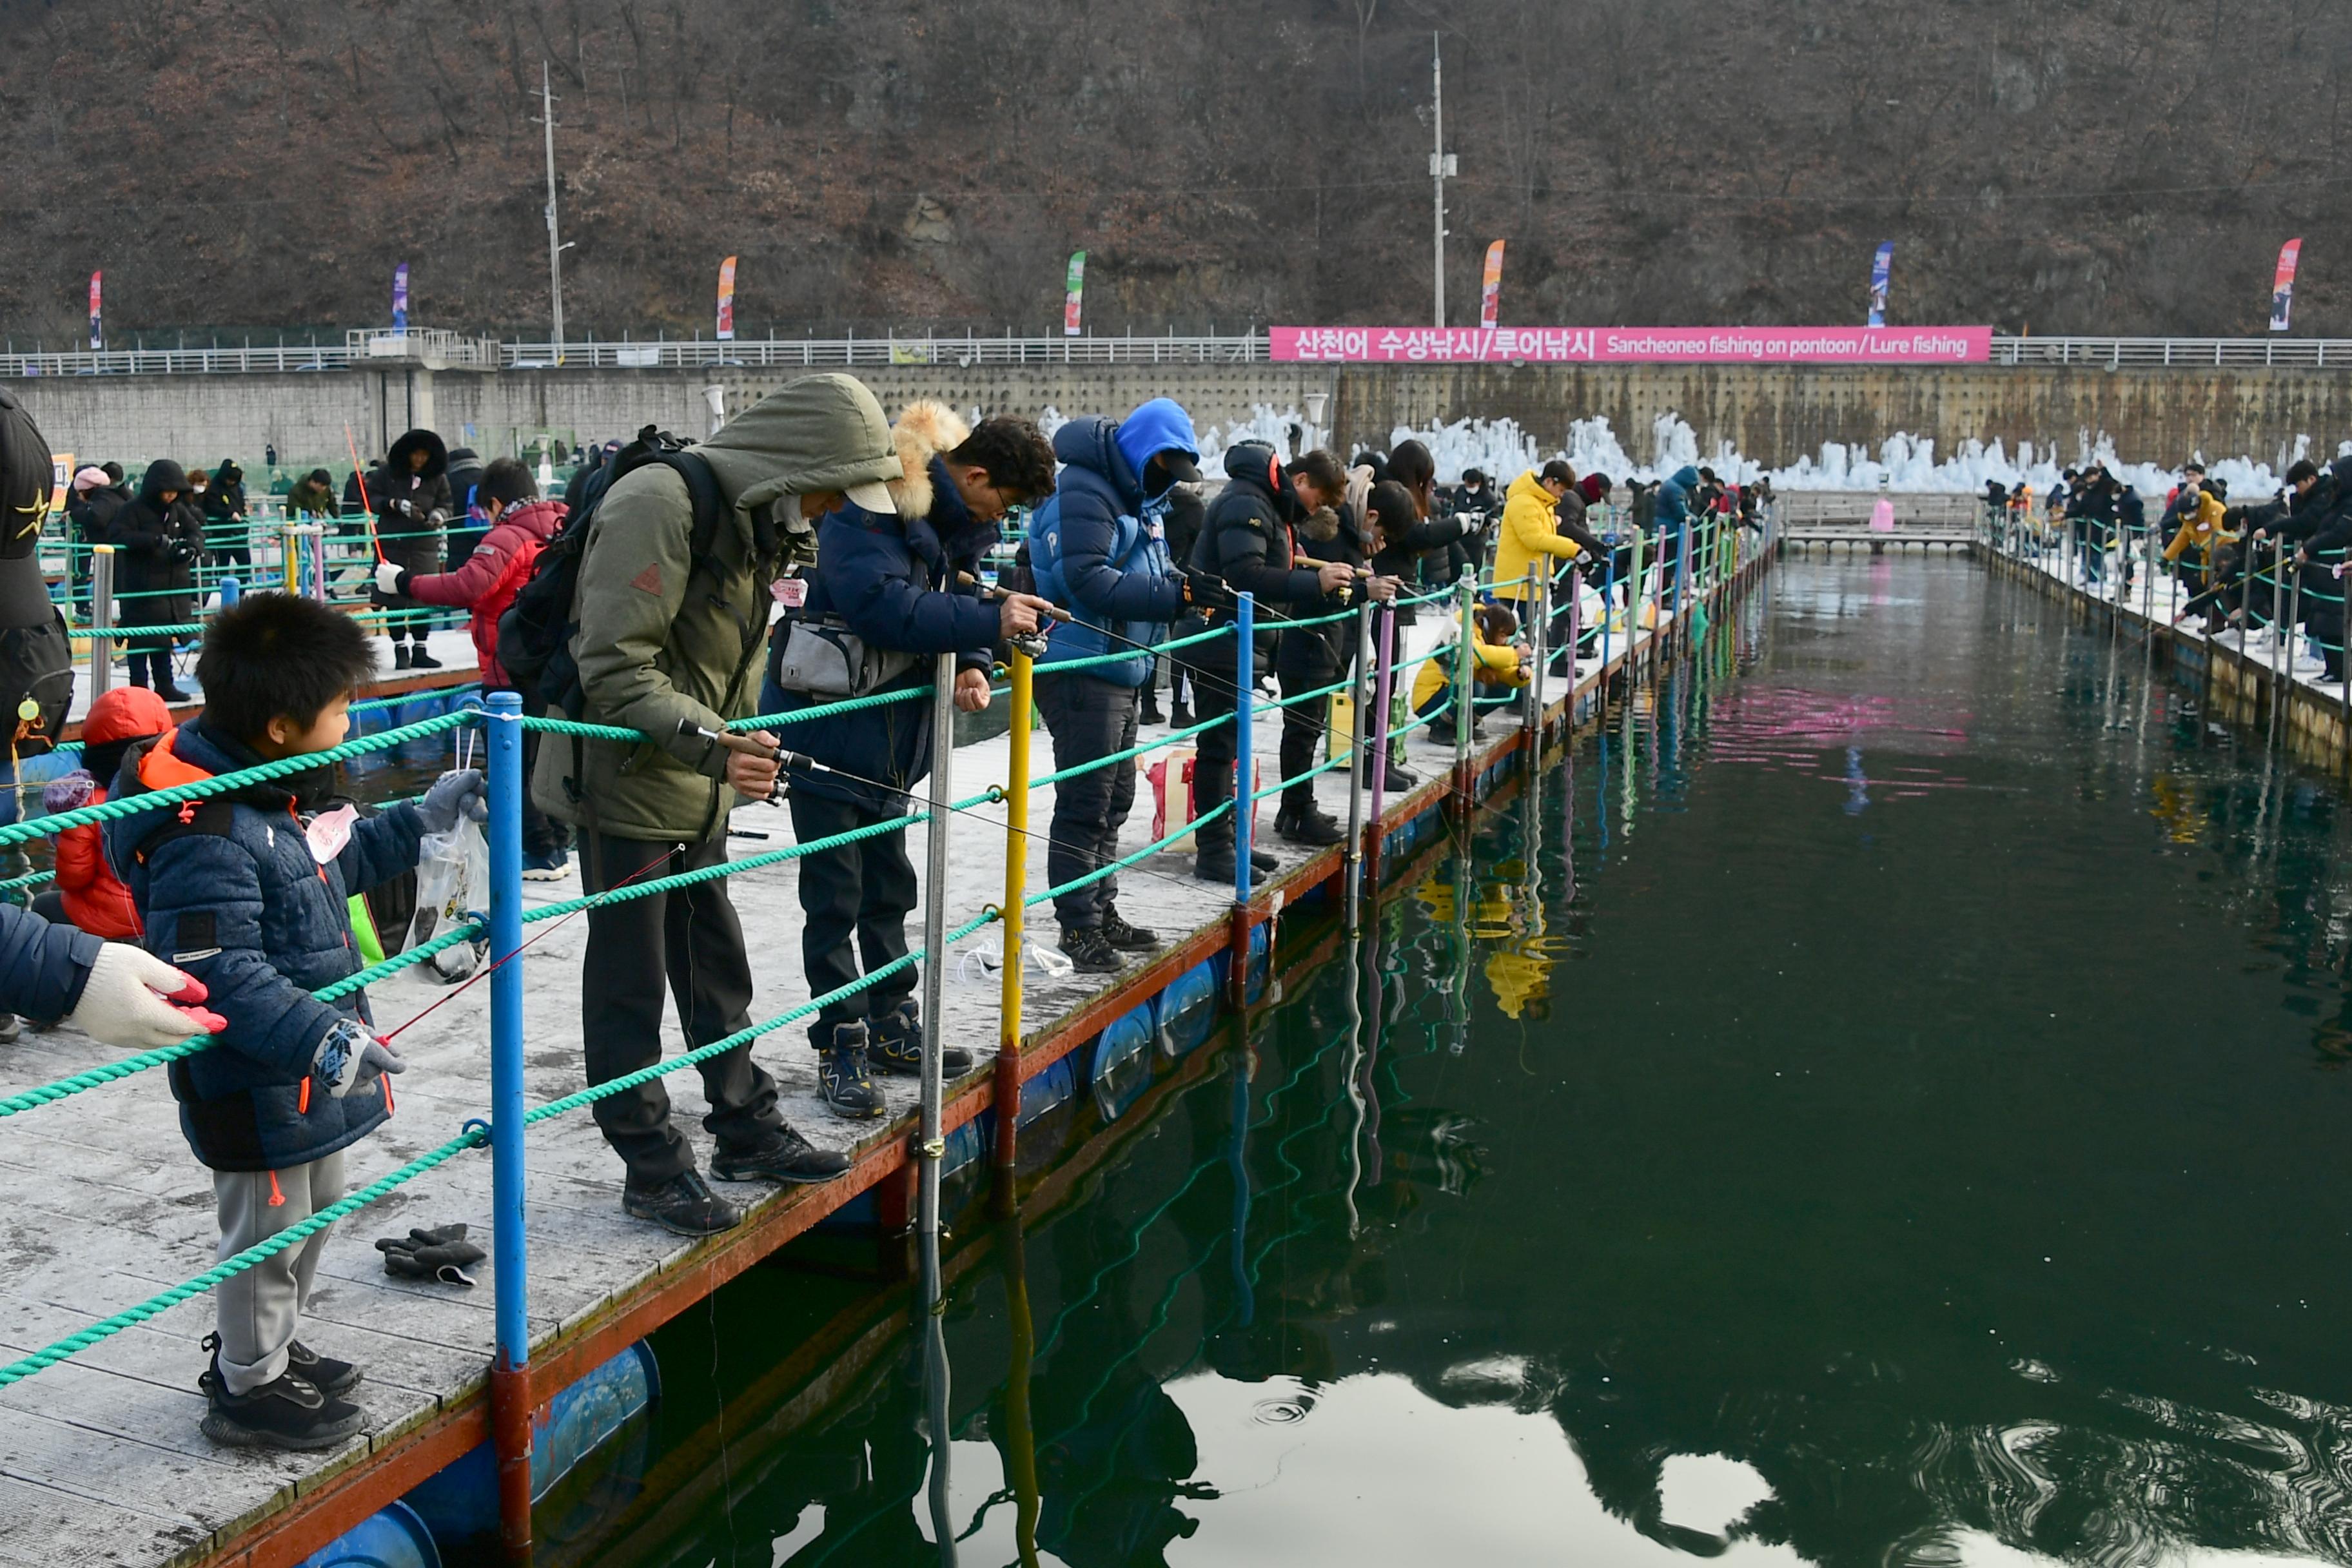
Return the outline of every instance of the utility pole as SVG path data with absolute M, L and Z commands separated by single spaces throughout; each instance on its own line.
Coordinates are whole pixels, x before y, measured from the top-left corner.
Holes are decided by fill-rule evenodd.
M 1456 174 L 1456 158 L 1444 153 L 1443 131 L 1442 47 L 1441 35 L 1433 31 L 1433 122 L 1435 145 L 1429 163 L 1433 187 L 1434 226 L 1433 325 L 1442 329 L 1445 324 L 1444 269 L 1446 228 L 1444 180 Z
M 551 355 L 554 363 L 562 363 L 564 337 L 560 258 L 562 247 L 560 239 L 552 139 L 553 128 L 551 88 L 548 61 L 542 59 L 542 108 L 547 188 L 545 217 L 549 244 L 551 308 Z

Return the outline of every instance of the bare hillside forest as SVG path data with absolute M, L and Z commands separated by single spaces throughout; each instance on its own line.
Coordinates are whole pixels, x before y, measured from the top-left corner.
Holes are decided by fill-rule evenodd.
M 384 321 L 394 263 L 410 261 L 417 323 L 543 336 L 548 313 L 539 78 L 552 62 L 571 335 L 709 330 L 719 261 L 739 253 L 741 331 L 1055 330 L 1067 253 L 1088 249 L 1087 327 L 1100 331 L 1428 320 L 1432 264 L 1428 104 L 1433 32 L 1445 46 L 1452 321 L 1475 321 L 1480 252 L 1507 237 L 1504 322 L 1860 322 L 1873 246 L 1896 242 L 1892 320 L 2053 331 L 2249 335 L 2263 331 L 2279 242 L 2305 237 L 2297 332 L 2352 335 L 2352 5 L 2320 0 L 0 0 L 0 107 L 7 154 L 0 319 L 18 342 L 80 334 L 89 272 L 105 269 L 109 332 L 337 327 Z

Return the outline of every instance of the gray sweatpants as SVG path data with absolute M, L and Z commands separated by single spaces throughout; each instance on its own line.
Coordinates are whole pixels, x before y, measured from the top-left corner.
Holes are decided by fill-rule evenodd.
M 286 1371 L 289 1345 L 295 1339 L 331 1225 L 223 1282 L 215 1291 L 221 1370 L 230 1394 L 241 1394 L 276 1380 Z M 339 1200 L 345 1189 L 343 1152 L 339 1152 L 314 1162 L 270 1173 L 214 1173 L 221 1238 L 216 1257 L 223 1261 Z

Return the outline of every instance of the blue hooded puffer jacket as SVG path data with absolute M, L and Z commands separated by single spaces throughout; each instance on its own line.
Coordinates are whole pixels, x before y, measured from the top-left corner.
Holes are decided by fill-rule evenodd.
M 142 910 L 146 948 L 205 983 L 208 1007 L 227 1020 L 211 1047 L 169 1065 L 185 1136 L 200 1160 L 216 1171 L 284 1170 L 341 1151 L 390 1115 L 391 1093 L 382 1079 L 335 1100 L 311 1070 L 326 1034 L 345 1016 L 371 1017 L 362 993 L 324 1003 L 310 994 L 362 968 L 351 931 L 348 900 L 416 866 L 422 829 L 416 807 L 405 803 L 353 821 L 341 853 L 322 863 L 313 854 L 296 793 L 267 782 L 220 795 L 210 820 L 186 813 L 186 830 L 173 831 L 177 812 L 165 808 L 108 822 L 103 835 L 109 861 Z M 167 777 L 149 761 L 155 748 L 131 752 L 117 777 L 113 798 L 125 798 L 196 774 L 219 775 L 262 761 L 244 745 L 211 731 L 198 717 L 167 735 L 177 777 Z
M 1685 465 L 1657 487 L 1654 525 L 1661 531 L 1677 529 L 1690 521 L 1689 499 L 1701 481 L 1696 467 Z
M 1000 538 L 996 524 L 978 521 L 964 505 L 941 458 L 929 464 L 934 497 L 928 517 L 873 515 L 852 504 L 824 518 L 818 531 L 818 567 L 810 578 L 807 615 L 839 616 L 860 639 L 878 648 L 925 655 L 957 654 L 959 669 L 992 668 L 1000 620 L 998 609 L 955 582 L 959 571 L 978 577 L 981 557 Z M 788 768 L 789 787 L 887 815 L 907 810 L 909 792 L 928 775 L 931 761 L 932 707 L 925 700 L 906 700 L 833 715 L 774 731 L 786 749 L 875 784 L 859 783 L 837 773 Z M 817 705 L 814 698 L 782 689 L 775 679 L 782 639 L 774 638 L 760 704 L 762 713 L 781 713 Z M 934 672 L 927 660 L 880 690 L 930 689 Z
M 1160 640 L 1184 606 L 1182 578 L 1165 544 L 1166 493 L 1146 496 L 1140 476 L 1157 453 L 1172 449 L 1198 458 L 1190 416 L 1173 401 L 1155 398 L 1120 422 L 1093 416 L 1066 423 L 1055 435 L 1055 456 L 1065 465 L 1055 494 L 1038 510 L 1029 530 L 1030 556 L 1039 595 L 1073 612 L 1077 620 L 1052 626 L 1047 671 L 1052 661 L 1086 658 Z M 1150 670 L 1151 656 L 1139 652 L 1135 658 L 1091 667 L 1080 673 L 1129 689 L 1142 686 Z

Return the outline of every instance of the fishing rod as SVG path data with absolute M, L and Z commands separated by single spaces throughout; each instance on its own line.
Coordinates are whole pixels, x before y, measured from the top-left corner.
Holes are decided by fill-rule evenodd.
M 762 745 L 765 732 L 712 731 L 689 718 L 681 721 L 678 732 L 719 745 L 735 754 L 776 763 L 780 773 L 769 795 L 760 802 L 773 807 L 783 807 L 789 796 L 785 770 L 828 775 L 894 795 L 929 810 L 929 796 L 797 753 Z M 946 810 L 1050 846 L 1083 850 L 1083 847 L 1052 837 L 1049 833 L 998 821 L 971 807 L 947 803 Z M 1174 876 L 1137 864 L 1120 868 L 1190 889 L 1201 885 L 1198 878 Z

